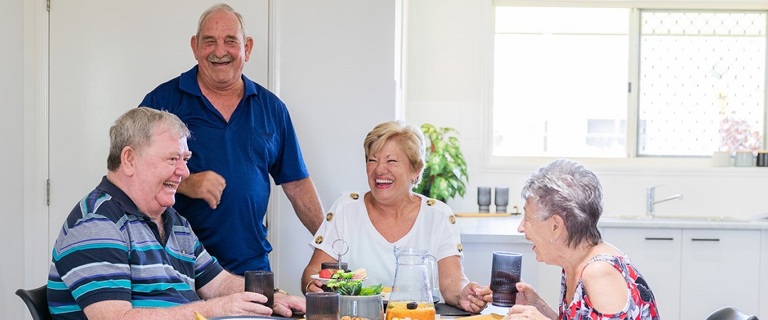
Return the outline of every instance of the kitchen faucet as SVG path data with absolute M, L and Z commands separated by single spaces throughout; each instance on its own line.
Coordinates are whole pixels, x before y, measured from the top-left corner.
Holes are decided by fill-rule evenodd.
M 647 188 L 646 214 L 651 217 L 655 216 L 655 204 L 656 204 L 676 199 L 682 199 L 684 195 L 680 194 L 676 194 L 664 199 L 659 200 L 655 200 L 655 194 L 656 186 L 652 186 Z

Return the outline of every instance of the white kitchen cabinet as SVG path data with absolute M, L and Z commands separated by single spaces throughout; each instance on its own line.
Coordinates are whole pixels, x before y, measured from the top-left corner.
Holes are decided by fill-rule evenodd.
M 760 313 L 758 317 L 761 319 L 768 319 L 768 230 L 762 230 L 761 235 L 761 255 L 760 260 L 761 258 L 760 267 L 761 265 L 760 288 L 760 308 L 759 306 Z
M 723 306 L 733 306 L 748 314 L 758 314 L 759 304 L 760 252 L 760 230 L 736 230 L 692 229 L 683 231 L 682 252 L 681 319 L 704 319 L 713 311 Z
M 629 256 L 631 260 L 645 278 L 654 293 L 663 319 L 704 319 L 713 311 L 723 306 L 730 305 L 750 314 L 758 314 L 759 307 L 760 251 L 761 236 L 759 230 L 679 229 L 606 227 L 602 230 L 605 241 L 615 245 Z
M 651 288 L 657 301 L 660 315 L 664 319 L 679 319 L 680 310 L 681 266 L 681 252 L 682 230 L 678 229 L 646 229 L 624 228 L 604 228 L 603 237 L 605 241 L 615 246 L 627 255 Z

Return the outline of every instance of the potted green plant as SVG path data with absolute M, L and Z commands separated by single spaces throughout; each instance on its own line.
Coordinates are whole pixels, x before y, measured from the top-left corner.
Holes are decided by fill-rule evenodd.
M 439 127 L 427 123 L 421 125 L 421 129 L 427 141 L 425 166 L 421 181 L 412 191 L 444 202 L 457 196 L 464 196 L 468 182 L 467 165 L 461 150 L 457 130 L 449 127 Z

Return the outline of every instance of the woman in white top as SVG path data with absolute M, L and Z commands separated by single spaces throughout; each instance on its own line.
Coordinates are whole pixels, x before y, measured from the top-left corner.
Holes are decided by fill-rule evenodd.
M 456 218 L 450 208 L 444 203 L 412 192 L 413 187 L 419 183 L 424 168 L 425 144 L 422 132 L 414 126 L 399 122 L 391 121 L 377 125 L 366 137 L 364 144 L 369 192 L 344 194 L 334 203 L 311 243 L 315 249 L 302 277 L 302 284 L 306 292 L 321 292 L 322 283 L 310 277 L 320 272 L 322 262 L 337 262 L 333 246 L 334 240 L 341 239 L 348 243 L 349 250 L 343 257 L 350 269 L 365 268 L 368 272 L 366 283 L 392 286 L 396 264 L 393 247 L 411 247 L 429 251 L 437 259 L 440 292 L 445 302 L 476 314 L 487 306 L 484 297 L 490 294 L 490 289 L 469 281 L 463 272 L 461 246 Z

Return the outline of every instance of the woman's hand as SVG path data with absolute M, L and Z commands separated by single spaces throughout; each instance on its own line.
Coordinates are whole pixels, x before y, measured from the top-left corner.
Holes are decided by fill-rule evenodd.
M 487 307 L 487 301 L 490 301 L 491 292 L 490 288 L 481 286 L 474 282 L 469 282 L 461 291 L 459 297 L 459 306 L 466 311 L 473 313 L 479 313 Z
M 532 286 L 520 280 L 516 285 L 518 292 L 516 295 L 516 301 L 514 306 L 510 308 L 507 319 L 556 319 L 558 315 L 556 311 L 549 306 L 546 302 L 536 291 Z
M 320 249 L 315 248 L 312 257 L 303 271 L 301 281 L 303 293 L 312 292 L 322 292 L 322 282 L 313 278 L 313 275 L 318 275 L 322 270 L 322 262 L 336 262 L 337 260 Z
M 313 279 L 308 283 L 306 288 L 305 293 L 314 292 L 321 292 L 325 291 L 321 288 L 322 286 L 322 281 Z
M 545 304 L 544 300 L 540 296 L 532 286 L 520 280 L 516 285 L 518 292 L 516 295 L 516 305 L 520 304 L 523 305 L 535 305 L 543 303 Z
M 516 304 L 510 308 L 508 313 L 503 320 L 518 320 L 522 319 L 533 320 L 531 319 L 539 320 L 550 319 L 544 315 L 535 307 L 526 305 L 522 305 Z

